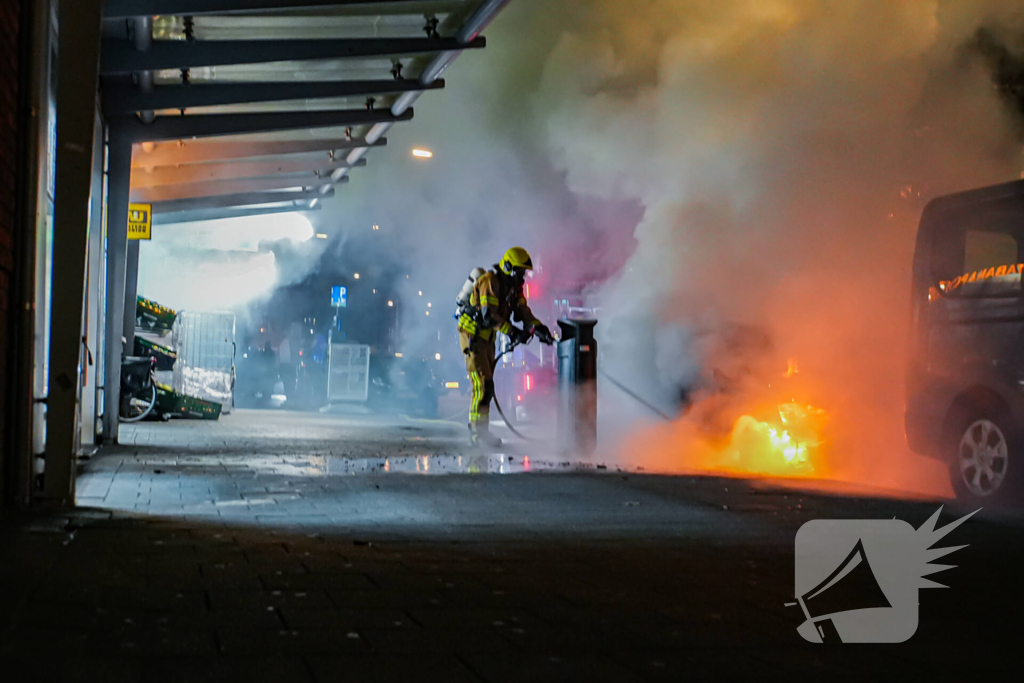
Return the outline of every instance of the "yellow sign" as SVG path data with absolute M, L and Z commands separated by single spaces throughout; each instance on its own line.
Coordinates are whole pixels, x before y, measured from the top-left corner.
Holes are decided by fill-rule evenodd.
M 150 204 L 130 204 L 128 216 L 128 240 L 150 240 L 152 227 L 152 208 Z

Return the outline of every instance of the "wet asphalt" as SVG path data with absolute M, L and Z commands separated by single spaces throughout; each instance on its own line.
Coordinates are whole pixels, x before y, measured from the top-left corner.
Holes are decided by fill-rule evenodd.
M 1017 514 L 981 512 L 947 536 L 941 545 L 968 545 L 940 562 L 958 566 L 930 577 L 948 589 L 920 589 L 917 633 L 903 644 L 810 644 L 796 632 L 805 615 L 795 603 L 795 537 L 803 523 L 816 519 L 903 520 L 917 529 L 943 504 L 939 527 L 963 514 L 949 501 L 902 501 L 884 495 L 832 496 L 763 481 L 691 476 L 659 476 L 559 458 L 533 446 L 484 455 L 464 447 L 462 425 L 367 414 L 327 415 L 245 410 L 214 423 L 182 422 L 128 426 L 122 441 L 82 463 L 76 510 L 2 520 L 0 535 L 0 671 L 28 672 L 31 680 L 164 681 L 462 681 L 792 680 L 796 676 L 837 679 L 982 680 L 1014 673 L 1024 529 Z

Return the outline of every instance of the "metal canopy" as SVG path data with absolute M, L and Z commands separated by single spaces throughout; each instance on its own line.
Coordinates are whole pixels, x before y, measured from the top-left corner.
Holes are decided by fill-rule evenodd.
M 229 195 L 239 195 L 249 193 L 285 191 L 304 192 L 313 192 L 322 181 L 311 175 L 307 180 L 292 177 L 232 180 L 226 180 L 211 182 L 188 183 L 150 187 L 133 188 L 131 192 L 131 201 L 143 203 L 157 203 L 182 199 L 193 199 Z
M 276 113 L 230 114 L 216 114 L 175 117 L 159 117 L 150 125 L 133 116 L 110 117 L 107 122 L 120 135 L 134 143 L 173 140 L 198 137 L 211 137 L 335 127 L 347 127 L 379 123 L 392 123 L 411 120 L 414 114 L 411 109 L 399 116 L 393 115 L 390 111 L 358 110 Z
M 179 166 L 165 166 L 151 169 L 137 168 L 132 175 L 131 184 L 133 188 L 153 187 L 178 184 L 268 177 L 269 176 L 294 176 L 299 184 L 311 184 L 303 178 L 325 178 L 340 167 L 348 167 L 348 163 L 330 164 L 325 159 L 312 159 L 310 160 L 288 161 L 276 160 L 249 162 L 229 162 L 202 164 L 190 164 Z M 365 165 L 365 160 L 361 160 L 355 165 Z
M 103 10 L 105 19 L 124 19 L 142 15 L 189 15 L 241 13 L 262 11 L 267 12 L 283 10 L 310 10 L 335 6 L 366 6 L 394 4 L 394 0 L 105 0 Z M 437 4 L 424 0 L 405 0 L 405 4 L 413 6 L 411 11 L 424 11 L 418 5 Z
M 156 86 L 149 92 L 140 91 L 128 78 L 109 79 L 102 95 L 103 109 L 107 115 L 127 114 L 139 111 L 169 109 L 184 109 L 264 102 L 368 96 L 440 89 L 446 85 L 442 79 L 426 85 L 411 79 L 261 83 L 233 83 Z
M 295 61 L 322 60 L 359 57 L 425 54 L 466 49 L 478 49 L 486 46 L 486 40 L 481 37 L 462 45 L 454 39 L 434 38 L 363 38 L 340 40 L 220 41 L 201 41 L 189 42 L 157 41 L 143 53 L 128 41 L 109 39 L 104 41 L 100 69 L 101 75 L 122 74 L 143 71 Z
M 132 202 L 151 203 L 172 200 L 254 192 L 285 190 L 311 190 L 324 182 L 324 178 L 318 179 L 314 174 L 305 179 L 286 176 L 282 178 L 240 179 L 187 183 L 147 187 L 132 188 L 130 197 Z
M 321 211 L 321 204 L 312 208 L 294 203 L 288 203 L 276 206 L 272 205 L 252 208 L 231 208 L 201 209 L 157 214 L 152 217 L 153 225 L 169 225 L 234 218 L 239 218 L 288 213 L 314 211 Z
M 248 207 L 262 205 L 273 205 L 285 203 L 304 202 L 308 205 L 311 200 L 332 197 L 334 193 L 333 189 L 324 195 L 316 191 L 266 192 L 252 192 L 194 198 L 185 198 L 152 203 L 152 212 L 153 216 L 190 210 L 219 208 Z
M 264 168 L 225 165 L 208 171 L 171 170 L 160 167 L 204 164 L 232 159 L 261 159 L 289 153 L 289 173 L 331 172 L 320 180 L 323 191 L 344 180 L 352 168 L 362 165 L 368 149 L 386 144 L 384 133 L 394 124 L 413 118 L 412 103 L 425 91 L 445 88 L 439 76 L 462 52 L 487 45 L 480 32 L 510 0 L 103 0 L 104 26 L 101 66 L 102 104 L 114 138 L 135 145 L 131 167 L 154 171 L 149 177 L 136 174 L 140 189 L 194 181 L 189 178 L 226 180 L 234 170 L 238 179 L 265 177 Z M 197 137 L 223 140 L 196 142 Z
M 225 142 L 209 139 L 202 139 L 137 146 L 133 154 L 132 163 L 133 168 L 150 168 L 162 166 L 177 166 L 185 164 L 198 164 L 221 160 L 253 159 L 286 156 L 293 162 L 299 154 L 303 160 L 321 159 L 323 163 L 334 162 L 335 156 L 342 160 L 345 154 L 335 154 L 358 148 L 382 147 L 388 143 L 385 137 L 372 143 L 360 138 L 350 140 L 334 139 L 298 140 L 279 142 Z

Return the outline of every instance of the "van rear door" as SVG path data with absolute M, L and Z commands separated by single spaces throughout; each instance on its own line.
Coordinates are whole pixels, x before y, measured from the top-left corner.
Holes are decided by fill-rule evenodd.
M 1008 388 L 1024 377 L 1021 373 L 1024 347 L 1024 301 L 1021 284 L 1024 265 L 1024 208 L 1019 201 L 959 207 L 944 216 L 932 234 L 930 259 L 932 284 L 928 289 L 926 354 L 928 374 L 961 386 L 975 382 Z

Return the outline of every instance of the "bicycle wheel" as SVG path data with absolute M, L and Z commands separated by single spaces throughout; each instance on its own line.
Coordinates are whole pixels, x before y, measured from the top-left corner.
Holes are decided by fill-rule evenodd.
M 157 393 L 155 385 L 151 385 L 146 389 L 142 389 L 138 394 L 132 395 L 122 400 L 122 410 L 120 416 L 121 422 L 136 422 L 141 420 L 148 416 L 153 410 L 156 404 Z M 141 398 L 140 395 L 148 394 L 147 398 Z

